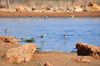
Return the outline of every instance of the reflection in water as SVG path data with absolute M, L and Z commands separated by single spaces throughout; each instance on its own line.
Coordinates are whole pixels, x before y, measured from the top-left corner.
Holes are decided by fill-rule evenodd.
M 67 41 L 65 37 L 64 40 L 63 44 L 67 44 Z
M 22 40 L 31 39 L 33 37 L 34 37 L 36 41 L 32 43 L 36 44 L 36 46 L 42 48 L 42 51 L 54 51 L 69 52 L 74 48 L 75 48 L 76 43 L 81 42 L 87 43 L 90 44 L 97 46 L 100 46 L 100 21 L 100 17 L 98 17 L 99 19 L 95 20 L 91 18 L 93 17 L 86 17 L 85 19 L 83 18 L 76 18 L 76 16 L 73 20 L 71 17 L 67 17 L 61 18 L 63 17 L 58 18 L 60 17 L 54 18 L 50 18 L 44 19 L 44 16 L 43 18 L 35 17 L 37 18 L 31 17 L 33 18 L 0 18 L 0 34 L 4 36 L 12 36 L 17 38 L 15 39 L 21 39 L 22 37 Z M 4 30 L 9 27 L 10 30 L 9 33 L 6 33 Z M 40 36 L 45 34 L 45 32 L 47 36 L 44 38 L 40 38 Z M 27 44 L 27 42 L 19 42 L 19 45 Z M 64 37 L 64 34 L 67 33 L 66 37 Z
M 41 40 L 42 44 L 46 44 L 44 43 L 46 42 L 42 41 Z

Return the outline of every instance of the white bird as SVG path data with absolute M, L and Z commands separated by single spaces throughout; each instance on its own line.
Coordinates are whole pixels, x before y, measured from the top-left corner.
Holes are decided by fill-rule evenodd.
M 40 37 L 41 38 L 43 38 L 47 35 L 45 34 Z
M 65 33 L 63 37 L 66 37 L 67 35 L 67 33 Z
M 8 28 L 3 31 L 7 32 L 9 31 L 9 28 Z

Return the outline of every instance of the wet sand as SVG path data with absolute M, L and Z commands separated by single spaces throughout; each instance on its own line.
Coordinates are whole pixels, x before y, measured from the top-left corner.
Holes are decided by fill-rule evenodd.
M 64 13 L 59 13 L 55 12 L 51 13 L 43 13 L 29 12 L 0 12 L 0 17 L 46 17 L 44 16 L 53 17 L 68 17 L 73 15 L 78 17 L 85 16 L 100 16 L 100 11 L 96 11 L 98 12 L 70 12 L 66 13 L 68 12 Z

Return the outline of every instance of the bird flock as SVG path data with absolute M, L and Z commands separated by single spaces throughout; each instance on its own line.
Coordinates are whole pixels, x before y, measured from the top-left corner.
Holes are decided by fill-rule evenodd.
M 10 29 L 8 28 L 4 30 L 7 34 L 8 33 Z M 46 36 L 46 32 L 43 36 L 42 34 L 40 38 L 45 38 Z M 62 36 L 65 37 L 67 36 L 67 33 L 66 33 Z M 32 38 L 30 39 L 34 39 L 36 38 Z M 21 39 L 23 39 L 22 37 Z

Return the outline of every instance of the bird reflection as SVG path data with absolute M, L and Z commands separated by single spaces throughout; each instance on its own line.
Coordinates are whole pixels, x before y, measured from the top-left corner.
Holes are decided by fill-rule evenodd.
M 42 41 L 41 40 L 42 44 L 46 44 L 44 43 L 46 42 Z
M 67 44 L 67 42 L 68 41 L 64 40 L 64 44 Z
M 41 41 L 42 45 L 41 43 L 41 48 L 44 48 L 45 46 L 45 42 L 43 41 Z

